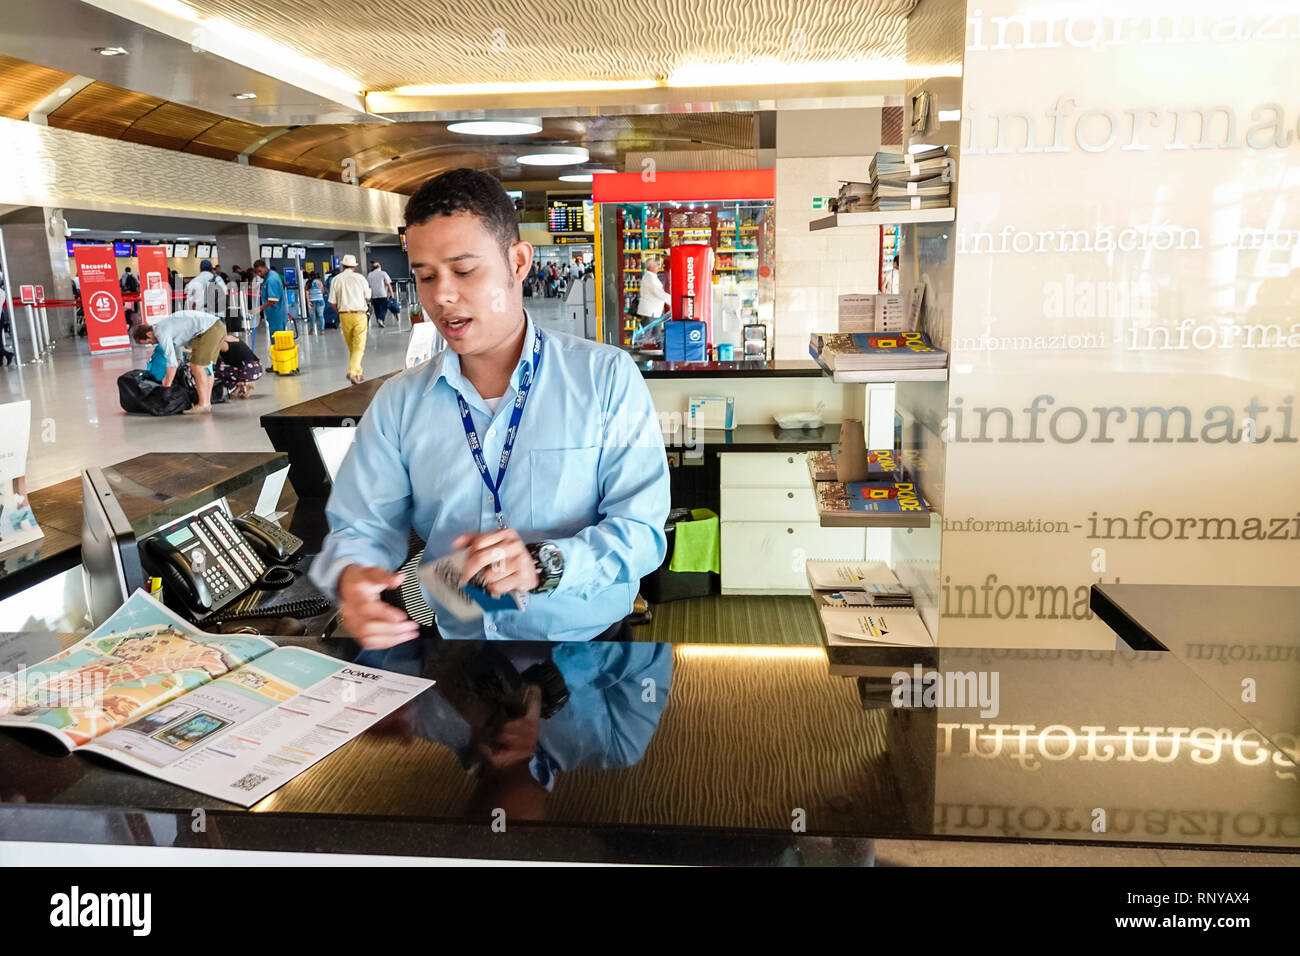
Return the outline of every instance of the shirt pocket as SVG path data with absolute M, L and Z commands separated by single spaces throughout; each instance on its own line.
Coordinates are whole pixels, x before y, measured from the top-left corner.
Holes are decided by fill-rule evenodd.
M 530 491 L 531 529 L 546 532 L 549 538 L 568 537 L 597 522 L 599 516 L 600 492 L 598 471 L 600 447 L 530 450 Z

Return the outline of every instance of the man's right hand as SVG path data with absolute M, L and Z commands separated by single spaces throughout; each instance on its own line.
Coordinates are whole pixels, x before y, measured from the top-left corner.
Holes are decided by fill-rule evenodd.
M 383 591 L 398 588 L 405 578 L 404 574 L 373 566 L 354 565 L 345 568 L 339 578 L 336 590 L 339 598 L 342 621 L 348 632 L 365 649 L 383 649 L 418 637 L 418 625 L 409 619 L 404 611 L 382 600 L 380 596 Z

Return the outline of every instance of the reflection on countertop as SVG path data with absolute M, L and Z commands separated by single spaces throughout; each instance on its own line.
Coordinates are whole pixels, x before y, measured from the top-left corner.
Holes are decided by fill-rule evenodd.
M 251 813 L 7 730 L 0 738 L 0 839 L 41 839 L 33 834 L 108 830 L 123 814 L 151 821 L 144 829 L 167 845 L 478 855 L 544 852 L 557 859 L 676 859 L 724 833 L 743 834 L 753 847 L 798 836 L 978 838 L 1300 850 L 1300 802 L 1292 748 L 1279 748 L 1172 653 L 993 649 L 928 649 L 918 671 L 865 647 L 857 657 L 858 677 L 832 676 L 821 647 L 453 642 L 423 639 L 363 658 L 364 663 L 431 677 L 438 683 L 417 700 L 256 805 Z M 887 706 L 891 674 L 943 674 L 938 688 Z M 481 843 L 500 809 L 507 819 L 557 829 L 550 836 L 531 829 L 514 843 Z M 218 838 L 163 824 L 195 807 L 208 808 Z M 353 659 L 358 650 L 348 641 L 329 641 L 317 649 Z M 45 645 L 22 655 L 23 635 L 8 640 L 9 658 L 49 653 Z M 977 686 L 996 692 L 984 704 L 958 695 Z M 548 842 L 546 851 L 523 849 L 528 840 Z

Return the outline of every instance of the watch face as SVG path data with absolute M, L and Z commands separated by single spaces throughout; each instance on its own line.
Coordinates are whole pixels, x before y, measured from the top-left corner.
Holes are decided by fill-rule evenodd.
M 550 576 L 555 576 L 563 572 L 563 559 L 558 547 L 548 544 L 542 546 L 539 550 L 539 559 Z

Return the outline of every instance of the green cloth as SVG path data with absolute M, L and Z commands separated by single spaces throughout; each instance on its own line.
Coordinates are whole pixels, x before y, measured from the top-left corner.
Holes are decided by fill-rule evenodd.
M 674 572 L 712 572 L 720 574 L 720 527 L 718 515 L 709 509 L 691 509 L 692 520 L 677 522 L 675 526 L 675 543 L 669 567 Z

